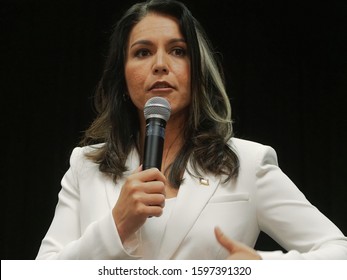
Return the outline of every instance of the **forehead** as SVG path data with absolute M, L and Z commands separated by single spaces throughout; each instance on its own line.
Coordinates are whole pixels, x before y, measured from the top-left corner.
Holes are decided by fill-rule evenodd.
M 158 14 L 154 13 L 150 13 L 147 15 L 134 26 L 129 35 L 129 43 L 133 42 L 137 40 L 146 39 L 171 38 L 175 37 L 176 38 L 183 38 L 182 34 L 181 34 L 178 22 L 176 18 L 166 15 Z

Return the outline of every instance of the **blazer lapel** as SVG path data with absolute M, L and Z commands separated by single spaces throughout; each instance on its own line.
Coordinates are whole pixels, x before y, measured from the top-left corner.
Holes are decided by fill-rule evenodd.
M 216 190 L 220 180 L 214 176 L 202 178 L 196 178 L 192 176 L 186 171 L 184 175 L 185 180 L 181 186 L 177 196 L 176 203 L 166 226 L 158 255 L 158 259 L 170 259 L 176 251 L 198 218 L 207 203 Z

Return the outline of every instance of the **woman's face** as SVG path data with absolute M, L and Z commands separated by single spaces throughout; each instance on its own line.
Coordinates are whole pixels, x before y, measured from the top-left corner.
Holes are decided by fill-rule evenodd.
M 176 114 L 181 114 L 186 110 L 191 101 L 190 60 L 187 53 L 187 45 L 180 31 L 176 19 L 168 16 L 152 13 L 150 13 L 134 26 L 129 36 L 127 48 L 125 67 L 125 76 L 129 95 L 133 103 L 138 109 L 141 117 L 143 114 L 143 109 L 147 100 L 154 96 L 160 96 L 166 98 L 170 103 L 172 109 L 170 119 Z

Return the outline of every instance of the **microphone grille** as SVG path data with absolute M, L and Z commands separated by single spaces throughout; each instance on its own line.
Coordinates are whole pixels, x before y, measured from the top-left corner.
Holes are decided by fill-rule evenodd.
M 144 114 L 146 121 L 148 118 L 152 118 L 154 117 L 164 119 L 166 122 L 169 118 L 171 113 L 171 107 L 169 102 L 165 98 L 161 97 L 151 97 L 146 103 L 144 107 Z

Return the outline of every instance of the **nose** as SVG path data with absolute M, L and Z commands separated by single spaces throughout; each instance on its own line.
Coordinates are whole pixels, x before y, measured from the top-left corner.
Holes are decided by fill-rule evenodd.
M 157 75 L 163 74 L 167 74 L 169 73 L 169 69 L 167 59 L 165 54 L 161 52 L 159 52 L 154 56 L 153 73 Z

